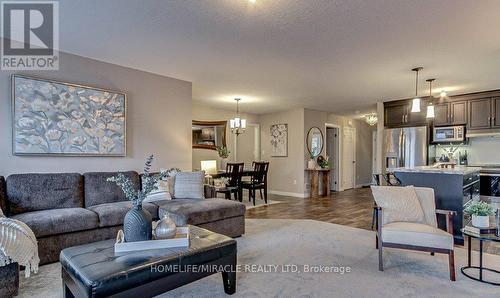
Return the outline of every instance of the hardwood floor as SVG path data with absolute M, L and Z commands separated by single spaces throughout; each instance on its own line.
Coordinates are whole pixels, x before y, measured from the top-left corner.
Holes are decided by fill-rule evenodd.
M 371 225 L 373 206 L 373 198 L 369 188 L 347 190 L 342 192 L 334 192 L 328 197 L 312 199 L 270 195 L 268 199 L 275 201 L 281 201 L 281 203 L 249 209 L 246 213 L 246 218 L 267 219 L 309 219 L 327 222 L 359 228 L 369 230 L 371 230 Z M 484 242 L 484 251 L 488 253 L 500 255 L 500 243 L 492 243 Z M 472 240 L 474 250 L 479 250 L 479 246 L 478 241 Z M 257 196 L 257 200 L 261 199 Z M 248 196 L 244 195 L 245 199 Z

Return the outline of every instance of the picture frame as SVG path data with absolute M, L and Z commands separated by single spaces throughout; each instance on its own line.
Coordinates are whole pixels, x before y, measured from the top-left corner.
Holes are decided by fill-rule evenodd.
M 127 95 L 122 92 L 65 82 L 16 74 L 11 76 L 12 132 L 12 154 L 18 156 L 29 155 L 52 156 L 114 156 L 123 157 L 127 154 L 126 131 L 127 105 Z
M 271 125 L 270 130 L 271 153 L 271 157 L 288 157 L 288 124 L 283 123 L 281 124 L 275 124 Z

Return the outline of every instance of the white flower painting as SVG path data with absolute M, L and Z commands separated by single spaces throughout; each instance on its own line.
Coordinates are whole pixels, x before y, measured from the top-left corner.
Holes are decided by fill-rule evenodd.
M 272 157 L 288 157 L 288 124 L 275 124 L 271 125 L 270 129 L 271 149 L 272 147 L 271 154 Z
M 103 156 L 126 156 L 126 94 L 82 86 L 15 75 L 13 79 L 13 152 L 17 155 L 38 155 L 49 154 Z

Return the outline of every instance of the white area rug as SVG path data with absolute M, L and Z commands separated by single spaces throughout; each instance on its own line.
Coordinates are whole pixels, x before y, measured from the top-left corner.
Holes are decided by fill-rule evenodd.
M 385 271 L 379 273 L 377 251 L 374 246 L 375 241 L 374 232 L 333 224 L 309 220 L 267 220 L 253 219 L 246 221 L 246 234 L 238 239 L 238 263 L 244 265 L 264 265 L 253 269 L 270 269 L 270 265 L 278 265 L 278 272 L 242 272 L 237 274 L 237 285 L 235 297 L 500 297 L 500 288 L 473 281 L 462 275 L 459 269 L 466 261 L 466 251 L 460 248 L 456 249 L 457 282 L 449 282 L 447 256 L 391 249 L 385 249 Z M 41 266 L 40 272 L 27 280 L 21 279 L 20 297 L 61 297 L 60 264 Z M 161 295 L 161 297 L 225 297 L 220 274 L 219 273 Z M 350 267 L 350 273 L 327 273 L 283 272 L 281 265 L 296 265 L 301 272 L 306 265 L 343 266 Z M 500 270 L 500 256 L 484 254 L 484 264 Z M 478 254 L 473 252 L 473 257 L 477 260 Z

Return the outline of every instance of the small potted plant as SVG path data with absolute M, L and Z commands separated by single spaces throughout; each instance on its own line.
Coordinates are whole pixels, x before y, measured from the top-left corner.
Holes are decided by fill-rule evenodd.
M 494 211 L 492 206 L 485 202 L 479 201 L 473 201 L 468 205 L 464 211 L 472 216 L 472 225 L 479 228 L 489 228 L 489 216 L 494 215 Z
M 230 152 L 227 147 L 223 146 L 217 146 L 216 149 L 220 158 L 221 158 L 221 170 L 226 170 L 227 160 L 229 156 Z
M 132 180 L 121 173 L 107 179 L 107 181 L 114 183 L 121 188 L 127 199 L 131 201 L 133 206 L 132 209 L 127 212 L 124 219 L 124 232 L 125 242 L 131 242 L 148 240 L 152 240 L 152 218 L 150 213 L 146 210 L 142 208 L 142 203 L 149 193 L 150 193 L 157 188 L 157 182 L 166 178 L 173 172 L 179 171 L 177 169 L 163 170 L 157 174 L 150 174 L 151 164 L 155 156 L 151 155 L 146 159 L 144 169 L 142 189 L 135 189 Z

